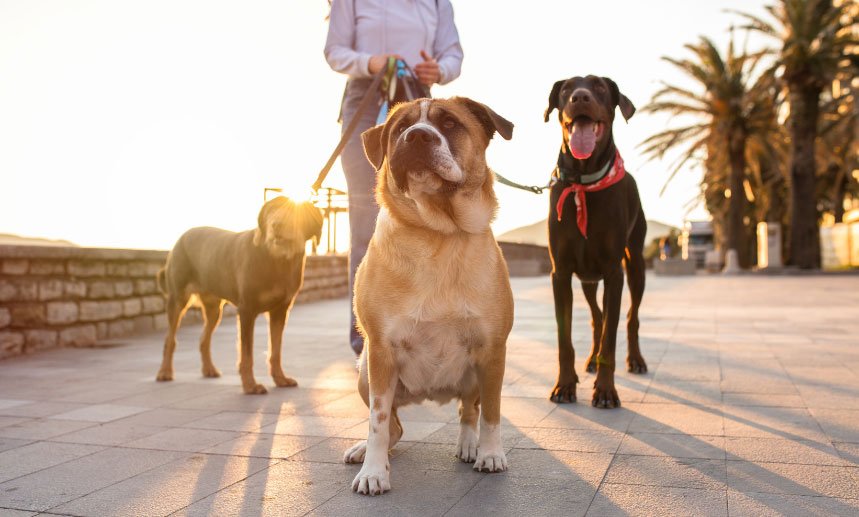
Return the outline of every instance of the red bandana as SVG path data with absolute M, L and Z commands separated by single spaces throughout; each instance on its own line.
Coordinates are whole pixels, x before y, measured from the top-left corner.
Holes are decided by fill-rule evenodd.
M 574 193 L 577 212 L 577 225 L 582 235 L 587 239 L 587 208 L 585 200 L 585 193 L 597 191 L 605 189 L 621 180 L 625 175 L 625 170 L 622 159 L 617 149 L 613 166 L 603 178 L 594 183 L 588 184 L 580 184 L 574 183 L 567 187 L 562 191 L 556 207 L 558 216 L 558 221 L 561 221 L 564 203 L 569 194 Z

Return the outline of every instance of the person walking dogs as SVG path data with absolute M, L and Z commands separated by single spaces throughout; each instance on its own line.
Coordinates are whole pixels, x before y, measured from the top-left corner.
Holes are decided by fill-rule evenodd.
M 428 89 L 434 84 L 448 84 L 460 75 L 463 54 L 454 20 L 453 10 L 449 0 L 332 0 L 328 33 L 324 53 L 329 66 L 335 71 L 349 75 L 341 106 L 341 120 L 343 131 L 349 125 L 375 74 L 387 65 L 389 56 L 399 58 L 412 68 L 417 77 Z M 349 287 L 352 294 L 356 269 L 366 253 L 379 209 L 374 198 L 375 170 L 364 154 L 360 133 L 375 125 L 379 112 L 379 103 L 373 103 L 362 115 L 359 124 L 343 149 L 341 161 L 347 183 L 350 222 Z M 350 331 L 350 345 L 359 356 L 363 348 L 363 339 L 357 329 L 353 309 Z

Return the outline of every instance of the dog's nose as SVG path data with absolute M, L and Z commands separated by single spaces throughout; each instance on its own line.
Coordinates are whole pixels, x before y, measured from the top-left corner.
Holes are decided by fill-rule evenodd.
M 589 91 L 582 89 L 578 89 L 573 92 L 571 99 L 571 102 L 576 103 L 580 102 L 584 103 L 588 103 L 592 101 L 592 97 Z
M 414 126 L 409 128 L 403 136 L 404 142 L 409 143 L 423 143 L 427 144 L 432 143 L 440 143 L 440 138 L 437 132 L 425 127 L 420 127 Z

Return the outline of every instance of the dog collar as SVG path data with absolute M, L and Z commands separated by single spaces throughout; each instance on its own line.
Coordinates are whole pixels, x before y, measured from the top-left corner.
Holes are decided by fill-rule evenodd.
M 556 172 L 555 176 L 559 178 L 561 182 L 565 183 L 572 182 L 570 183 L 588 184 L 595 183 L 604 177 L 610 169 L 614 161 L 614 156 L 610 159 L 597 171 L 593 173 L 584 175 L 579 175 L 577 182 L 570 179 L 576 176 L 569 168 L 562 166 L 559 162 L 556 168 Z
M 587 207 L 585 197 L 585 193 L 602 190 L 613 185 L 622 179 L 625 175 L 624 163 L 617 149 L 614 160 L 605 166 L 606 171 L 600 171 L 587 176 L 591 177 L 600 176 L 595 182 L 586 182 L 586 176 L 582 176 L 582 183 L 572 183 L 563 189 L 556 205 L 557 219 L 560 223 L 562 219 L 564 203 L 569 195 L 573 193 L 576 206 L 576 212 L 577 226 L 583 237 L 587 238 Z

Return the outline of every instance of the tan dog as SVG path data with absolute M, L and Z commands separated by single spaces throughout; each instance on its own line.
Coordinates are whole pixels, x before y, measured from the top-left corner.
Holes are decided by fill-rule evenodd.
M 205 325 L 200 342 L 203 376 L 219 377 L 220 373 L 213 363 L 210 350 L 212 333 L 220 321 L 222 307 L 225 299 L 238 307 L 240 350 L 238 365 L 244 392 L 250 394 L 264 394 L 268 390 L 255 380 L 253 373 L 253 333 L 255 318 L 262 312 L 269 312 L 270 348 L 270 373 L 278 387 L 297 386 L 297 381 L 284 375 L 281 365 L 281 345 L 287 314 L 303 282 L 306 241 L 321 236 L 322 216 L 319 210 L 309 202 L 296 203 L 282 196 L 268 201 L 260 210 L 257 229 L 237 233 L 210 227 L 193 228 L 182 235 L 168 256 L 166 266 L 157 275 L 160 288 L 167 296 L 168 333 L 165 339 L 163 361 L 157 376 L 158 381 L 173 380 L 173 355 L 176 344 L 176 332 L 192 295 L 197 295 L 202 305 Z
M 366 344 L 360 360 L 359 391 L 370 409 L 369 438 L 345 452 L 345 462 L 364 462 L 351 487 L 359 493 L 375 495 L 390 490 L 388 452 L 403 434 L 396 408 L 428 399 L 443 403 L 457 397 L 461 402 L 461 426 L 456 455 L 479 470 L 502 471 L 508 467 L 500 435 L 500 402 L 505 363 L 506 341 L 513 322 L 513 302 L 506 264 L 489 226 L 498 207 L 493 188 L 493 174 L 485 162 L 485 151 L 495 131 L 510 140 L 513 125 L 482 104 L 462 97 L 445 100 L 420 99 L 394 108 L 386 123 L 363 133 L 365 152 L 377 170 L 377 198 L 381 209 L 368 251 L 358 270 L 355 285 L 355 309 Z M 477 427 L 478 413 L 481 417 L 479 437 Z

